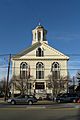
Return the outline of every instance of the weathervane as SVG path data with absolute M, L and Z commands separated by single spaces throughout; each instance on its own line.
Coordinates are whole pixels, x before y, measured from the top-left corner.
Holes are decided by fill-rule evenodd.
M 39 21 L 38 25 L 41 26 L 41 19 L 39 17 L 38 23 Z

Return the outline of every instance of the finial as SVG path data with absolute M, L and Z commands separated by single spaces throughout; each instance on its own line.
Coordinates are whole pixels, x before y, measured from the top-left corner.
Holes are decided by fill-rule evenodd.
M 39 27 L 41 25 L 39 21 Z

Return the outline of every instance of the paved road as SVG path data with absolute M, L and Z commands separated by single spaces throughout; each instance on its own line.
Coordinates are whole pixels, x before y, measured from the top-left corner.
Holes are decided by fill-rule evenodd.
M 35 105 L 37 104 L 33 105 L 11 105 L 6 103 L 4 104 L 5 103 L 0 103 L 0 120 L 80 120 L 80 104 L 72 103 L 56 104 L 50 104 L 52 105 L 48 104 L 44 105 L 39 104 Z
M 5 109 L 10 108 L 20 108 L 33 109 L 33 108 L 36 109 L 43 108 L 41 109 L 45 108 L 44 109 L 48 108 L 52 109 L 63 108 L 80 108 L 80 103 L 65 103 L 61 104 L 63 103 L 59 104 L 58 103 L 50 104 L 41 104 L 27 105 L 13 105 L 6 103 L 0 103 L 0 109 L 3 108 L 7 108 Z
M 64 108 L 66 109 L 62 108 L 52 109 L 48 108 L 44 109 L 45 108 L 41 109 L 33 109 L 19 108 L 6 108 L 8 109 L 3 108 L 5 109 L 0 109 L 0 120 L 80 120 L 80 112 L 79 108 L 75 109 L 76 108 Z

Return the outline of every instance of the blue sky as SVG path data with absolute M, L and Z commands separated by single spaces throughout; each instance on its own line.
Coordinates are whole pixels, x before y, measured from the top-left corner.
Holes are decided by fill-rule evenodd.
M 39 22 L 48 30 L 47 39 L 50 45 L 63 53 L 69 55 L 71 60 L 69 63 L 70 67 L 76 66 L 76 69 L 80 67 L 80 61 L 79 63 L 80 57 L 79 58 L 80 54 L 80 0 L 0 0 L 0 42 L 0 55 L 12 53 L 10 54 L 14 54 L 17 53 L 31 45 L 32 39 L 32 29 L 33 29 L 37 26 Z

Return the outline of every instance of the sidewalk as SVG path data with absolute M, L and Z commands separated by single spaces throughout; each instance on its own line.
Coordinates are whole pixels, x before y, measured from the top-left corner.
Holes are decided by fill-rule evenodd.
M 46 100 L 40 100 L 42 101 L 38 101 L 38 102 L 34 104 L 43 105 L 51 105 L 56 104 L 52 101 Z

